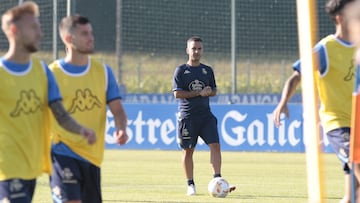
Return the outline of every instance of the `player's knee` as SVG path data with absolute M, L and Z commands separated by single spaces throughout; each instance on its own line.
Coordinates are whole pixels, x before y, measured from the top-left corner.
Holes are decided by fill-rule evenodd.
M 184 150 L 183 148 L 183 153 L 185 157 L 192 157 L 194 150 L 194 148 L 185 148 Z
M 220 151 L 220 144 L 218 143 L 212 143 L 210 144 L 209 145 L 210 149 L 216 151 Z

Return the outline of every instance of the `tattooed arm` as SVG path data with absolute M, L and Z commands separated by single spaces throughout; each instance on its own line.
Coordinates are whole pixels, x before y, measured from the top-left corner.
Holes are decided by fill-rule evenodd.
M 89 144 L 93 144 L 96 140 L 96 136 L 94 131 L 90 129 L 84 127 L 71 117 L 70 115 L 65 109 L 61 101 L 57 100 L 58 101 L 51 102 L 50 105 L 49 105 L 55 118 L 60 125 L 65 129 L 69 131 L 74 133 L 83 135 L 87 140 Z

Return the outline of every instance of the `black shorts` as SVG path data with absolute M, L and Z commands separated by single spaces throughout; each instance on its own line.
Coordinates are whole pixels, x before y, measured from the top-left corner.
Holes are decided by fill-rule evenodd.
M 217 127 L 217 120 L 215 116 L 212 115 L 203 119 L 190 119 L 190 118 L 178 120 L 178 143 L 179 145 L 182 149 L 193 148 L 197 145 L 198 137 L 201 137 L 206 144 L 219 143 L 219 137 Z
M 85 203 L 102 203 L 102 198 L 101 193 L 100 168 L 94 165 L 89 162 L 82 161 L 71 157 L 60 155 L 52 153 L 53 168 L 53 172 L 50 178 L 50 183 L 54 202 L 64 202 L 72 200 L 80 200 Z
M 19 203 L 31 203 L 33 196 L 36 184 L 36 179 L 27 180 L 21 179 L 8 179 L 10 180 L 0 181 L 0 202 Z
M 348 165 L 349 159 L 349 153 L 350 133 L 350 128 L 348 127 L 342 127 L 344 128 L 340 128 L 332 130 L 328 132 L 327 133 L 327 137 L 332 148 L 342 163 L 344 172 L 349 174 L 350 170 Z

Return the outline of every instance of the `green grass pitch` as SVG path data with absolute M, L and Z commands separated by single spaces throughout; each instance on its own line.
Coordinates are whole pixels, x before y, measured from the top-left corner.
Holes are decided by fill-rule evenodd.
M 223 152 L 222 176 L 233 185 L 237 185 L 237 189 L 225 198 L 214 198 L 209 196 L 207 192 L 207 185 L 212 176 L 211 168 L 208 151 L 196 151 L 194 155 L 195 168 L 194 172 L 198 195 L 189 197 L 185 195 L 186 189 L 186 182 L 181 162 L 181 151 L 171 151 L 151 150 L 147 151 L 135 150 L 106 150 L 102 170 L 102 190 L 104 203 L 117 203 L 124 202 L 133 203 L 137 202 L 150 203 L 183 203 L 187 202 L 198 203 L 221 203 L 225 202 L 234 203 L 255 203 L 259 202 L 280 203 L 302 203 L 307 202 L 307 190 L 305 160 L 305 153 L 279 153 L 249 152 Z M 324 184 L 324 202 L 334 203 L 339 201 L 343 193 L 343 174 L 339 162 L 334 154 L 324 154 L 324 166 L 323 170 Z M 44 174 L 38 180 L 33 202 L 38 203 L 51 203 L 50 190 L 48 184 L 48 177 Z

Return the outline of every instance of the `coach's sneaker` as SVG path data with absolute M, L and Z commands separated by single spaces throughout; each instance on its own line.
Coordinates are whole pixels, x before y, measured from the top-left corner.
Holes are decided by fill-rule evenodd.
M 187 191 L 187 195 L 190 196 L 196 195 L 196 189 L 194 184 L 190 184 L 192 185 L 188 185 Z

